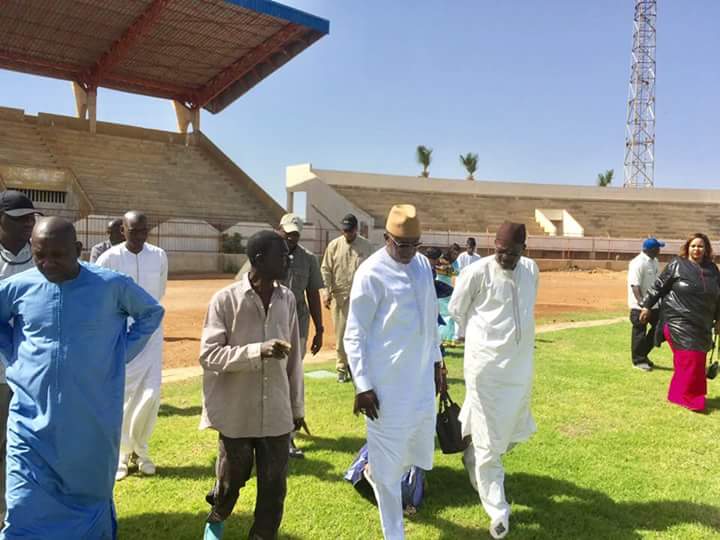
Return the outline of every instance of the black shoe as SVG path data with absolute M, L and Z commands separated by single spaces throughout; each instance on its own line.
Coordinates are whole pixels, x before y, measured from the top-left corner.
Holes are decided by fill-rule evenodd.
M 292 458 L 304 458 L 304 453 L 301 449 L 296 446 L 293 439 L 291 437 L 290 441 L 289 450 L 289 457 Z

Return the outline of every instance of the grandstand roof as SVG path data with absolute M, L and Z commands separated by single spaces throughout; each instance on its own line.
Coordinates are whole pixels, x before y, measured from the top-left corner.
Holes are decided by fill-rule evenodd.
M 79 82 L 83 87 L 102 87 L 175 100 L 218 113 L 261 81 L 330 31 L 328 21 L 269 0 L 4 0 L 0 12 L 0 68 Z
M 590 185 L 580 185 L 479 180 L 469 181 L 464 179 L 430 178 L 349 171 L 318 169 L 307 163 L 286 167 L 286 190 L 304 192 L 308 183 L 318 180 L 333 187 L 359 187 L 380 190 L 401 190 L 436 193 L 452 193 L 484 196 L 521 197 L 549 197 L 565 199 L 610 200 L 636 201 L 694 202 L 720 203 L 720 189 L 659 188 L 645 189 L 630 189 L 622 187 L 601 187 Z

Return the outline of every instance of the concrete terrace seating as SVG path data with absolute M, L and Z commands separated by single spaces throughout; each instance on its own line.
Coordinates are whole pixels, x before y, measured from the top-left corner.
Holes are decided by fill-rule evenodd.
M 21 120 L 16 121 L 0 118 L 0 162 L 21 165 L 30 165 L 40 167 L 56 167 L 57 165 L 53 156 L 44 141 L 35 124 Z
M 713 239 L 720 239 L 720 215 L 717 205 L 698 203 L 694 204 L 661 202 L 640 204 L 632 201 L 566 201 L 564 206 L 585 229 L 585 236 L 640 238 L 650 235 L 675 239 L 684 238 L 693 232 L 705 232 Z
M 546 235 L 534 219 L 535 208 L 559 208 L 567 210 L 584 228 L 585 236 L 628 238 L 641 238 L 651 235 L 671 239 L 679 239 L 697 231 L 705 232 L 713 239 L 720 239 L 720 213 L 717 205 L 698 203 L 639 202 L 634 201 L 561 199 L 487 196 L 437 192 L 417 191 L 334 185 L 333 189 L 357 206 L 373 216 L 377 224 L 383 224 L 390 206 L 395 203 L 411 203 L 418 208 L 425 229 L 439 231 L 458 231 L 495 232 L 504 219 L 525 223 L 530 235 Z
M 383 224 L 392 204 L 401 203 L 408 203 L 416 206 L 424 229 L 436 231 L 456 231 L 495 232 L 502 221 L 509 220 L 525 224 L 530 235 L 546 235 L 534 219 L 536 204 L 526 204 L 520 199 L 481 197 L 439 192 L 435 193 L 428 192 L 341 186 L 332 186 L 335 190 L 354 204 L 363 209 L 374 217 L 376 224 Z
M 202 147 L 104 134 L 91 135 L 89 132 L 55 126 L 44 128 L 44 136 L 66 166 L 72 169 L 95 207 L 95 212 L 116 215 L 134 207 L 157 216 L 170 216 L 207 219 L 230 219 L 238 221 L 268 222 L 268 209 L 243 186 L 233 180 Z

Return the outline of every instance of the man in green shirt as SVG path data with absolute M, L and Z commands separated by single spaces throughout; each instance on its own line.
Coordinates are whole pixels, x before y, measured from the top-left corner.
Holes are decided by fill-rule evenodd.
M 286 241 L 288 245 L 290 260 L 287 277 L 282 283 L 290 289 L 295 296 L 301 345 L 301 357 L 304 357 L 309 333 L 309 321 L 312 317 L 315 333 L 311 345 L 310 352 L 314 355 L 321 350 L 323 340 L 322 307 L 320 297 L 320 289 L 325 288 L 317 259 L 312 253 L 299 244 L 300 237 L 303 227 L 303 220 L 298 215 L 290 213 L 283 216 L 277 231 Z M 290 446 L 290 457 L 303 457 L 303 452 L 295 446 L 294 441 L 291 437 Z

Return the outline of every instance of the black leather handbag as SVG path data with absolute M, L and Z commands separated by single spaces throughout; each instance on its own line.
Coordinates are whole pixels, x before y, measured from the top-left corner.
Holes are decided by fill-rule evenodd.
M 436 422 L 436 431 L 441 450 L 445 454 L 451 454 L 463 452 L 467 447 L 469 442 L 469 438 L 464 439 L 462 435 L 462 428 L 459 418 L 460 408 L 451 398 L 448 392 L 441 392 Z
M 713 361 L 714 355 L 718 345 L 718 335 L 716 334 L 714 338 L 713 347 L 710 357 L 708 366 L 706 370 L 706 377 L 711 380 L 716 378 L 720 369 L 719 364 L 717 360 Z

